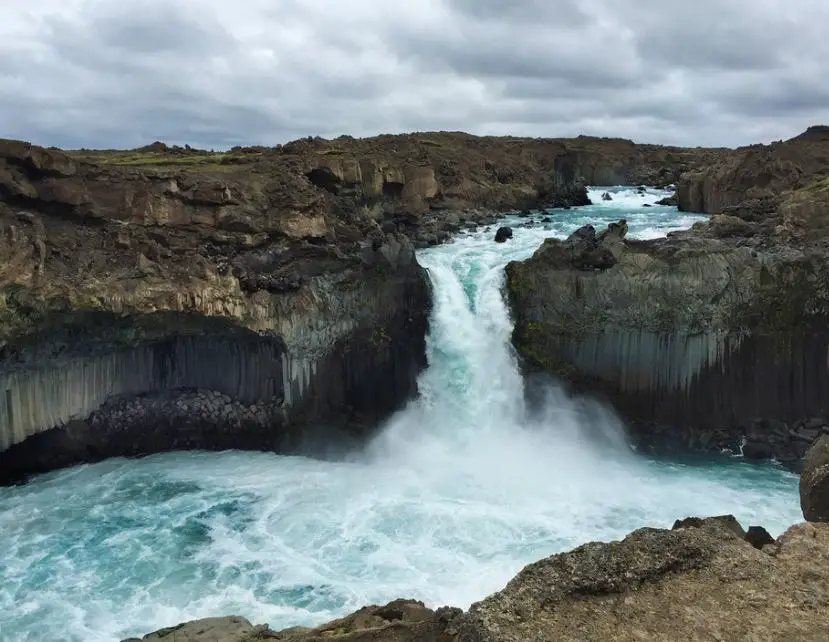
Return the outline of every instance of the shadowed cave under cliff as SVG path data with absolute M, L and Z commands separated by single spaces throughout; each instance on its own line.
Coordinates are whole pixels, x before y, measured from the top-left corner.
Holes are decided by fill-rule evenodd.
M 383 418 L 416 392 L 416 378 L 426 356 L 411 349 L 418 341 L 397 341 L 369 350 L 372 334 L 359 328 L 344 342 L 317 360 L 290 354 L 280 337 L 257 333 L 220 319 L 175 313 L 160 313 L 133 318 L 96 313 L 67 321 L 53 330 L 28 336 L 24 342 L 3 347 L 0 389 L 0 482 L 16 481 L 32 474 L 78 463 L 182 449 L 245 449 L 325 455 L 328 451 L 345 449 L 374 429 Z

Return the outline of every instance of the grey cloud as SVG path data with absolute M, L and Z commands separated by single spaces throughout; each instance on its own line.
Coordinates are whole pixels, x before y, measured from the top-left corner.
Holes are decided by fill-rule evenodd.
M 550 2 L 546 0 L 525 0 L 521 2 L 509 2 L 502 0 L 448 0 L 449 6 L 458 12 L 462 17 L 483 20 L 492 20 L 536 24 L 540 22 L 554 22 L 559 25 L 578 27 L 587 25 L 591 17 L 580 3 L 568 2 Z
M 307 135 L 370 135 L 386 131 L 465 130 L 473 133 L 560 136 L 587 134 L 622 136 L 644 141 L 697 145 L 733 145 L 789 137 L 818 122 L 829 122 L 829 92 L 824 79 L 829 68 L 829 43 L 820 26 L 829 23 L 829 6 L 821 0 L 697 0 L 691 4 L 661 0 L 414 0 L 404 3 L 370 0 L 334 3 L 323 0 L 143 0 L 136 2 L 39 0 L 36 9 L 16 3 L 5 9 L 0 38 L 0 135 L 65 146 L 137 146 L 157 139 L 217 148 L 238 144 L 275 143 Z

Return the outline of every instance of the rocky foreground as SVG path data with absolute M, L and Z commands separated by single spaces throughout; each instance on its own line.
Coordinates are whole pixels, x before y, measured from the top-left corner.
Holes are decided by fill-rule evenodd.
M 415 259 L 414 248 L 443 242 L 462 227 L 491 223 L 502 211 L 534 207 L 568 207 L 586 202 L 584 183 L 669 183 L 720 151 L 642 146 L 616 139 L 543 140 L 426 133 L 365 139 L 307 139 L 271 148 L 241 148 L 221 153 L 155 144 L 135 151 L 64 151 L 0 140 L 0 483 L 78 462 L 186 448 L 248 448 L 289 452 L 344 447 L 361 439 L 416 392 L 417 375 L 425 363 L 425 336 L 431 300 L 427 278 Z
M 251 642 L 255 640 L 386 642 L 454 642 L 717 641 L 757 640 L 770 641 L 824 641 L 829 638 L 829 454 L 829 437 L 823 437 L 810 452 L 800 489 L 804 515 L 815 522 L 795 525 L 774 541 L 762 527 L 750 527 L 747 533 L 733 516 L 680 520 L 669 530 L 641 528 L 619 542 L 591 543 L 527 566 L 500 591 L 471 606 L 467 612 L 447 607 L 433 611 L 419 602 L 399 600 L 384 606 L 372 606 L 314 629 L 301 628 L 273 631 L 266 625 L 253 626 L 243 617 L 229 617 L 195 621 L 147 635 L 143 640 L 167 640 L 178 642 Z
M 646 449 L 671 452 L 732 450 L 757 459 L 776 458 L 798 471 L 806 450 L 819 435 L 829 432 L 829 360 L 829 128 L 815 127 L 790 141 L 729 151 L 704 168 L 683 174 L 678 185 L 679 207 L 714 214 L 709 221 L 661 239 L 642 241 L 628 240 L 625 220 L 599 232 L 588 225 L 564 241 L 549 239 L 526 261 L 511 263 L 507 269 L 507 292 L 515 320 L 514 343 L 528 365 L 569 381 L 578 389 L 605 396 L 626 417 L 633 437 Z

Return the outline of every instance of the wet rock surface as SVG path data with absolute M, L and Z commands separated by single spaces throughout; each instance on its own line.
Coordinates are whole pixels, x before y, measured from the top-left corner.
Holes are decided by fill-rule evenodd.
M 818 439 L 807 452 L 800 481 L 800 495 L 804 518 L 810 522 L 816 522 L 829 523 L 829 434 L 825 434 Z
M 495 642 L 611 640 L 825 640 L 829 629 L 824 613 L 829 604 L 829 524 L 798 524 L 760 550 L 747 541 L 741 525 L 730 515 L 715 518 L 681 520 L 670 530 L 643 528 L 616 542 L 586 544 L 566 553 L 555 555 L 525 567 L 500 591 L 472 605 L 467 612 L 451 608 L 429 609 L 419 602 L 399 600 L 384 606 L 366 607 L 349 616 L 314 629 L 297 627 L 278 632 L 262 625 L 257 629 L 238 618 L 207 620 L 181 625 L 201 632 L 205 641 L 236 642 L 239 628 L 252 640 L 269 639 L 312 642 L 341 638 L 358 642 Z
M 826 195 L 820 178 L 792 181 L 789 171 L 781 171 L 769 184 L 779 185 L 780 196 L 756 193 L 688 230 L 650 241 L 629 240 L 622 220 L 601 234 L 583 228 L 564 241 L 548 239 L 529 260 L 507 266 L 509 302 L 516 322 L 513 341 L 530 369 L 539 369 L 610 401 L 630 422 L 632 436 L 641 447 L 660 452 L 741 452 L 747 459 L 777 459 L 797 471 L 810 444 L 827 431 L 829 370 L 825 356 L 829 347 L 829 238 L 825 212 L 819 205 Z M 809 136 L 763 150 L 764 155 L 801 153 L 810 172 L 829 167 L 829 140 Z
M 506 226 L 504 227 L 500 227 L 496 232 L 494 239 L 495 243 L 503 243 L 512 238 L 513 236 L 513 232 L 511 228 Z

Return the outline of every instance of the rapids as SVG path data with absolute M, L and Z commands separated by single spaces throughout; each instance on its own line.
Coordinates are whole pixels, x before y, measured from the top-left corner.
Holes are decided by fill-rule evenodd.
M 509 341 L 511 322 L 500 291 L 506 261 L 528 257 L 547 235 L 564 236 L 588 221 L 599 226 L 625 217 L 632 237 L 649 238 L 687 227 L 704 217 L 680 213 L 671 207 L 642 208 L 667 193 L 610 187 L 614 201 L 601 201 L 602 188 L 591 191 L 595 206 L 508 219 L 515 237 L 502 245 L 493 243 L 495 228 L 462 234 L 451 243 L 418 252 L 434 286 L 435 303 L 428 342 L 429 365 L 420 378 L 420 397 L 398 413 L 363 451 L 327 461 L 259 453 L 172 453 L 135 460 L 118 459 L 43 475 L 24 486 L 0 489 L 0 640 L 11 642 L 57 641 L 110 642 L 195 618 L 235 613 L 277 628 L 320 623 L 365 605 L 402 597 L 422 599 L 430 606 L 449 604 L 464 607 L 501 587 L 525 564 L 590 540 L 616 539 L 641 526 L 669 527 L 676 518 L 733 512 L 745 524 L 763 524 L 774 536 L 800 518 L 796 476 L 773 465 L 750 465 L 730 456 L 682 461 L 653 460 L 636 454 L 627 445 L 623 426 L 611 411 L 587 399 L 572 400 L 551 385 L 543 412 L 530 415 L 523 402 L 523 383 Z

